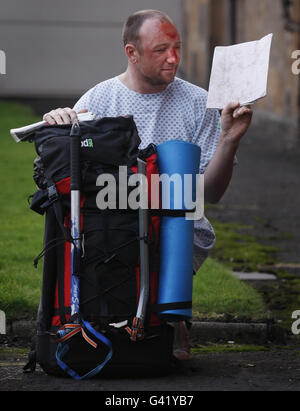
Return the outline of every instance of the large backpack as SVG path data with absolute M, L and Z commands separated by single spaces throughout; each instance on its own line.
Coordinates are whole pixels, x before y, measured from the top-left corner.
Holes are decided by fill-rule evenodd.
M 82 188 L 80 209 L 82 232 L 82 251 L 80 259 L 80 323 L 71 317 L 71 245 L 74 240 L 70 233 L 70 125 L 46 126 L 35 132 L 34 140 L 39 159 L 39 169 L 43 171 L 37 175 L 41 186 L 33 197 L 31 204 L 33 210 L 45 215 L 44 249 L 35 262 L 44 256 L 42 292 L 37 319 L 37 332 L 35 349 L 30 353 L 31 360 L 26 368 L 33 368 L 35 359 L 46 373 L 54 375 L 70 375 L 78 379 L 98 374 L 101 369 L 100 375 L 155 375 L 169 372 L 175 362 L 172 354 L 173 338 L 173 328 L 156 315 L 159 257 L 159 230 L 160 220 L 158 216 L 149 216 L 149 248 L 150 294 L 147 306 L 147 316 L 140 328 L 136 327 L 136 314 L 139 301 L 140 279 L 139 223 L 138 210 L 125 209 L 101 210 L 97 207 L 96 198 L 100 188 L 95 184 L 99 175 L 108 173 L 118 178 L 119 166 L 127 166 L 127 178 L 137 172 L 137 162 L 140 157 L 147 165 L 147 176 L 149 183 L 152 172 L 157 174 L 156 153 L 155 146 L 151 145 L 146 150 L 138 150 L 140 142 L 132 116 L 108 118 L 81 123 L 81 170 Z

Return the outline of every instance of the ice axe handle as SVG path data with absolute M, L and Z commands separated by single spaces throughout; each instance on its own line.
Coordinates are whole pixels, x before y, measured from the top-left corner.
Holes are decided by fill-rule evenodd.
M 78 122 L 75 122 L 72 126 L 70 134 L 71 140 L 70 151 L 71 149 L 71 169 L 70 173 L 71 181 L 71 191 L 80 190 L 81 175 L 80 170 L 80 158 L 81 136 L 81 132 L 80 127 Z

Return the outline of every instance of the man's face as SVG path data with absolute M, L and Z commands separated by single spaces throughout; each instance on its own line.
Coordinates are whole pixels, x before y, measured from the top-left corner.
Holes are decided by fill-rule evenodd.
M 156 19 L 149 19 L 145 21 L 140 30 L 139 37 L 140 39 L 137 52 L 137 61 L 136 66 L 141 76 L 149 83 L 155 86 L 160 86 L 167 85 L 173 81 L 180 61 L 181 41 L 180 36 L 175 26 L 170 21 L 160 21 Z

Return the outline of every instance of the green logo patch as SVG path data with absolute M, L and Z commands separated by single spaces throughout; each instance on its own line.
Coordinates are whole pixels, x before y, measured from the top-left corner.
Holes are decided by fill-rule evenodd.
M 81 147 L 84 147 L 93 148 L 93 140 L 91 138 L 87 138 L 89 139 L 86 139 L 82 141 L 81 142 Z

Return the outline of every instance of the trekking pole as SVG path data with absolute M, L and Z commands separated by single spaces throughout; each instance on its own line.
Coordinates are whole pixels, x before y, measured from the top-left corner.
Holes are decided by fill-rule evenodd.
M 146 315 L 147 306 L 149 294 L 149 260 L 148 237 L 148 210 L 142 206 L 139 209 L 139 226 L 140 248 L 140 278 L 139 301 L 136 314 L 132 324 L 132 328 L 130 332 L 131 340 L 135 341 L 138 339 L 143 339 L 144 335 L 144 323 Z M 143 205 L 147 204 L 147 191 L 143 184 L 144 184 L 144 180 L 141 179 L 140 184 L 140 197 L 141 195 L 140 203 Z M 146 177 L 147 163 L 138 158 L 138 174 L 142 175 Z
M 91 324 L 83 319 L 80 312 L 80 285 L 81 263 L 81 217 L 80 208 L 81 198 L 80 194 L 81 186 L 80 158 L 81 142 L 81 132 L 78 120 L 76 119 L 71 128 L 70 135 L 70 183 L 71 205 L 71 313 L 71 317 L 68 323 L 63 325 L 57 332 L 57 342 L 56 359 L 60 368 L 74 379 L 80 380 L 92 377 L 99 373 L 106 364 L 112 358 L 112 345 L 106 336 L 93 328 Z M 89 352 L 92 348 L 93 355 Z M 87 362 L 88 366 L 84 366 L 85 362 Z
M 70 175 L 71 181 L 70 185 L 71 191 L 71 236 L 73 240 L 71 246 L 71 315 L 79 313 L 80 289 L 79 282 L 81 245 L 80 234 L 81 230 L 80 223 L 80 185 L 81 187 L 80 160 L 81 132 L 78 120 L 73 123 L 70 134 Z
M 148 300 L 149 292 L 149 262 L 148 237 L 148 210 L 141 207 L 139 209 L 139 234 L 141 239 L 140 242 L 140 265 L 141 269 L 140 288 L 140 298 L 137 313 L 137 317 L 142 319 L 144 321 L 146 313 L 146 308 Z M 147 164 L 139 158 L 138 160 L 138 173 L 146 177 L 146 170 Z M 141 180 L 141 196 L 147 195 L 147 192 L 143 186 L 143 180 Z M 145 203 L 141 200 L 141 204 Z

